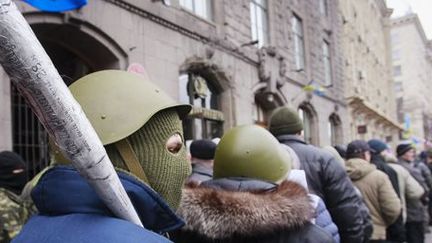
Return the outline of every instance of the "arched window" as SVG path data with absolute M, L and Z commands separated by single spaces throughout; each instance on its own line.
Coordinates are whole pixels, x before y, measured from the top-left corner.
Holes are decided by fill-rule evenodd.
M 319 141 L 318 134 L 316 116 L 316 114 L 310 104 L 303 104 L 299 106 L 298 113 L 299 111 L 299 116 L 303 121 L 303 133 L 305 141 L 306 142 L 311 144 L 318 145 Z
M 38 38 L 67 86 L 68 85 L 85 75 L 94 71 L 109 68 L 123 68 L 120 64 L 125 62 L 118 59 L 123 56 L 121 51 L 117 52 L 117 46 L 110 38 L 105 38 L 103 33 L 94 28 L 84 24 L 79 28 L 66 24 L 56 24 L 46 23 L 45 16 L 38 14 L 41 18 L 42 23 L 37 22 L 38 17 L 31 18 L 36 22 L 32 24 L 32 28 Z M 28 171 L 28 177 L 31 178 L 49 164 L 50 154 L 48 146 L 48 137 L 47 133 L 23 98 L 17 91 L 15 87 L 11 85 L 12 144 L 13 150 L 22 156 L 27 163 Z M 91 35 L 86 32 L 90 27 L 92 30 Z M 49 14 L 54 20 L 56 16 Z M 100 42 L 102 38 L 106 42 Z M 59 15 L 60 20 L 64 19 Z M 65 38 L 66 35 L 71 38 Z M 95 53 L 99 55 L 92 55 Z
M 253 118 L 253 122 L 257 125 L 264 127 L 267 127 L 267 112 L 262 106 L 259 102 L 255 101 L 255 102 L 253 105 L 253 112 L 252 114 Z
M 329 118 L 328 123 L 328 134 L 331 145 L 336 145 L 341 144 L 343 143 L 342 138 L 343 138 L 342 131 L 342 125 L 341 120 L 338 115 L 333 113 Z
M 219 106 L 219 94 L 214 86 L 207 79 L 200 75 L 192 72 L 190 73 L 181 74 L 179 78 L 179 96 L 181 103 L 190 103 L 193 107 L 191 112 L 183 122 L 185 140 L 205 138 L 210 138 L 221 137 L 223 132 L 223 124 L 224 118 Z

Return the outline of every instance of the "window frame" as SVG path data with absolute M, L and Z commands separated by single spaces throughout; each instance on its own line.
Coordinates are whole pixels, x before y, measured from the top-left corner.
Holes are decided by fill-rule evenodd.
M 204 76 L 194 72 L 186 72 L 179 75 L 179 100 L 183 103 L 190 104 L 193 108 L 192 112 L 183 120 L 183 127 L 185 140 L 191 139 L 212 138 L 222 136 L 224 119 L 217 119 L 204 115 L 210 112 L 214 112 L 221 113 L 220 97 L 220 93 L 214 85 Z M 200 97 L 195 97 L 192 93 L 192 85 L 193 79 L 197 76 L 201 78 L 206 82 L 208 90 L 209 96 L 204 98 Z M 194 110 L 200 112 L 194 114 Z
M 257 41 L 259 42 L 255 45 L 259 48 L 268 44 L 269 42 L 269 27 L 268 0 L 250 0 L 250 15 L 251 33 L 251 37 L 253 41 Z M 259 23 L 258 10 L 260 10 L 262 16 L 261 20 L 265 20 L 261 23 Z M 260 27 L 261 24 L 261 29 Z
M 319 0 L 319 12 L 324 16 L 328 16 L 328 1 L 326 0 Z
M 331 47 L 330 42 L 324 39 L 322 45 L 322 60 L 324 68 L 324 86 L 328 87 L 333 85 L 333 75 L 332 60 Z
M 214 14 L 213 11 L 214 7 L 213 4 L 213 0 L 179 0 L 179 4 L 181 7 L 182 8 L 189 12 L 190 12 L 199 17 L 208 21 L 213 21 Z M 205 10 L 206 8 L 205 14 L 203 14 L 197 9 L 197 5 L 196 3 L 197 1 L 201 1 L 199 2 L 205 1 Z
M 297 15 L 298 14 L 293 13 L 291 20 L 292 30 L 294 38 L 293 42 L 294 46 L 295 62 L 296 70 L 304 70 L 306 65 L 305 44 L 305 42 L 304 27 L 302 18 Z M 296 26 L 300 26 L 298 27 L 296 29 Z

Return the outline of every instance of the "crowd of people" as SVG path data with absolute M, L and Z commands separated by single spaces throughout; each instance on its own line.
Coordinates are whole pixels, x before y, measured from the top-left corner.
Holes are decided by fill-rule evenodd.
M 107 132 L 111 139 L 102 141 L 123 185 L 131 200 L 144 228 L 115 217 L 68 161 L 60 156 L 53 158 L 52 165 L 41 172 L 25 186 L 25 163 L 19 155 L 9 151 L 0 152 L 0 242 L 116 242 L 292 242 L 331 243 L 397 242 L 422 243 L 429 226 L 432 200 L 432 150 L 426 150 L 416 157 L 416 147 L 409 143 L 400 143 L 394 153 L 386 143 L 377 139 L 353 141 L 347 145 L 316 147 L 305 142 L 302 136 L 303 124 L 295 109 L 285 106 L 273 110 L 266 128 L 254 125 L 245 125 L 232 128 L 219 139 L 202 139 L 188 142 L 184 141 L 181 120 L 191 110 L 190 106 L 178 104 L 144 77 L 126 72 L 110 70 L 90 74 L 75 82 L 71 89 L 99 136 L 104 139 Z M 151 86 L 140 93 L 127 91 L 141 86 L 143 82 Z M 95 89 L 85 93 L 93 96 L 78 95 L 82 89 L 90 87 Z M 128 82 L 128 88 L 124 89 L 124 82 Z M 108 85 L 110 89 L 97 88 Z M 93 86 L 85 86 L 90 81 Z

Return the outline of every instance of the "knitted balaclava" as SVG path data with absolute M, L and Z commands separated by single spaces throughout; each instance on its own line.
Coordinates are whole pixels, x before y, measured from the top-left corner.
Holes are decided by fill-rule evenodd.
M 182 125 L 176 110 L 172 109 L 164 110 L 157 113 L 141 128 L 127 138 L 131 145 L 133 150 L 147 177 L 149 183 L 152 188 L 162 196 L 171 208 L 177 209 L 181 196 L 181 189 L 185 180 L 191 171 L 190 164 L 187 159 L 187 153 L 184 146 L 175 154 L 168 151 L 166 147 L 167 140 L 173 135 L 178 134 L 183 138 Z M 108 145 L 107 151 L 110 158 L 115 167 L 126 169 L 125 165 L 121 156 L 113 145 Z

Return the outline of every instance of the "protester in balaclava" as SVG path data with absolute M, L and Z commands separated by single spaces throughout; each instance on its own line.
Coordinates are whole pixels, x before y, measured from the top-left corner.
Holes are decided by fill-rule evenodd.
M 56 165 L 44 172 L 30 194 L 40 214 L 31 218 L 17 237 L 16 242 L 70 243 L 75 242 L 109 243 L 148 242 L 171 242 L 165 237 L 167 232 L 181 227 L 184 223 L 175 213 L 181 198 L 181 189 L 191 170 L 184 144 L 181 119 L 191 110 L 190 105 L 179 105 L 159 88 L 143 76 L 122 71 L 108 70 L 90 74 L 73 83 L 69 88 L 83 109 L 105 147 L 108 155 L 117 171 L 121 181 L 132 202 L 144 228 L 122 219 L 114 217 L 112 212 L 108 209 L 89 185 L 67 161 L 57 158 Z
M 395 192 L 387 175 L 376 168 L 376 166 L 370 163 L 371 157 L 371 149 L 365 141 L 361 140 L 356 140 L 347 145 L 347 157 L 346 166 L 347 172 L 353 182 L 362 194 L 372 218 L 373 230 L 372 236 L 370 242 L 382 242 L 386 240 L 386 228 L 395 222 L 400 215 L 402 211 L 400 200 Z
M 2 151 L 0 154 L 0 242 L 8 242 L 18 234 L 27 217 L 26 211 L 21 202 L 19 196 L 27 180 L 27 170 L 25 162 L 20 155 L 11 151 Z
M 185 188 L 178 213 L 185 219 L 187 225 L 173 235 L 174 241 L 178 243 L 187 242 L 198 242 L 202 243 L 213 242 L 235 243 L 250 242 L 254 243 L 281 242 L 334 242 L 332 236 L 324 230 L 311 222 L 314 217 L 314 209 L 310 202 L 307 191 L 300 185 L 286 179 L 291 169 L 291 159 L 287 151 L 281 147 L 276 139 L 264 128 L 254 125 L 248 125 L 232 128 L 222 138 L 216 150 L 214 164 L 214 179 L 202 183 L 198 186 L 193 186 Z
M 216 144 L 212 140 L 206 139 L 194 140 L 190 145 L 190 149 L 192 168 L 192 174 L 188 177 L 187 183 L 193 182 L 199 184 L 204 181 L 212 179 L 213 175 L 213 161 L 216 148 Z

